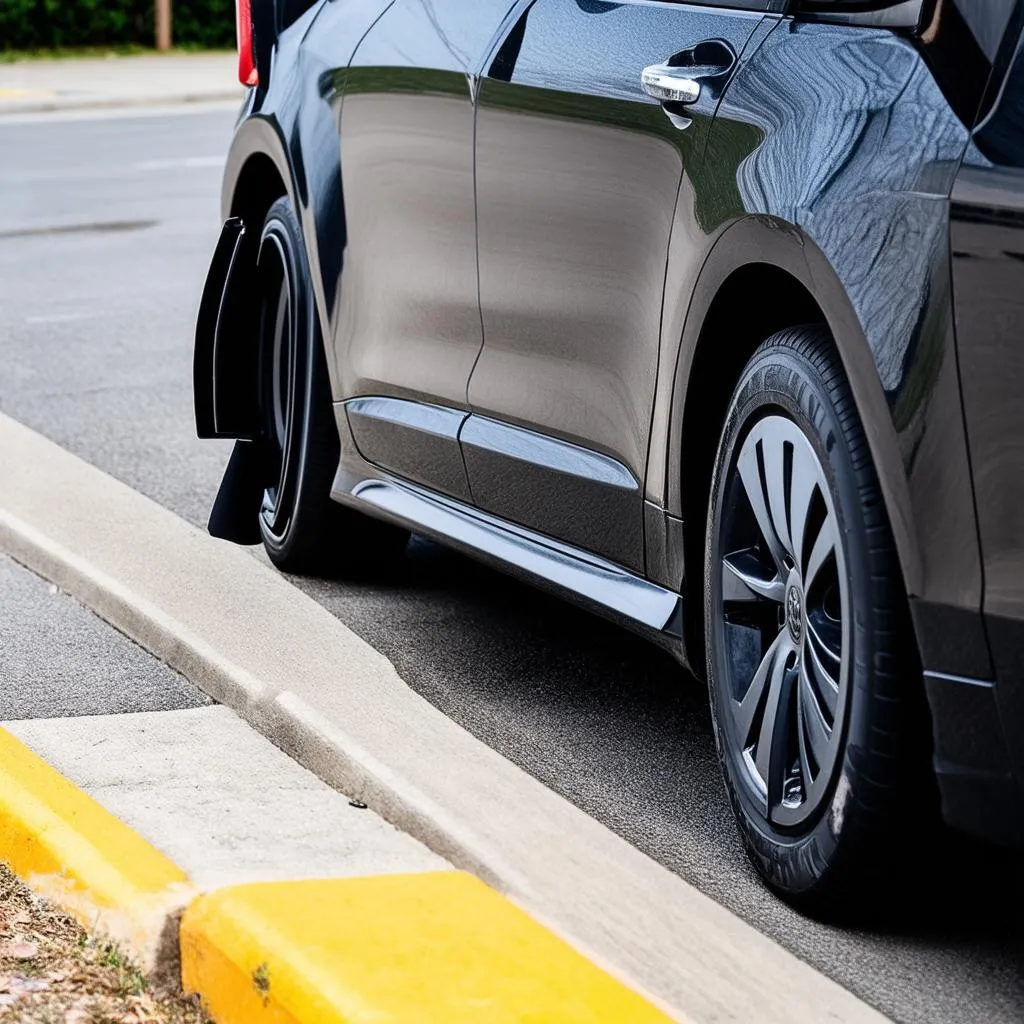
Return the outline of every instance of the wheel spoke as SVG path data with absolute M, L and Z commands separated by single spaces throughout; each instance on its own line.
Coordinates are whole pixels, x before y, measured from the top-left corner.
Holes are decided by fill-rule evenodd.
M 808 751 L 808 742 L 805 735 L 805 729 L 801 726 L 797 731 L 800 772 L 802 776 L 805 798 L 817 774 L 813 772 Z M 798 715 L 802 715 L 802 700 L 798 692 Z
M 807 639 L 804 646 L 805 655 L 810 664 L 810 668 L 818 684 L 817 689 L 828 711 L 834 722 L 835 717 L 839 690 L 838 681 L 826 668 L 818 651 L 818 647 L 813 630 L 809 630 Z
M 781 632 L 776 638 L 766 652 L 741 701 L 734 701 L 734 713 L 741 745 L 744 749 L 749 746 L 752 729 L 769 678 L 774 678 L 773 673 L 777 663 L 785 660 L 780 653 L 788 649 L 788 640 L 785 632 Z
M 787 713 L 791 695 L 791 689 L 787 682 L 788 673 L 786 664 L 789 647 L 787 643 L 781 646 L 775 657 L 755 753 L 755 767 L 765 785 L 769 809 L 776 803 L 781 789 L 783 762 L 787 732 Z
M 786 497 L 785 451 L 787 447 L 792 451 L 792 446 L 766 431 L 761 443 L 764 477 L 768 500 L 768 509 L 775 534 L 784 550 L 789 552 L 791 558 L 793 553 L 790 537 Z
M 800 680 L 798 695 L 798 703 L 801 721 L 805 736 L 815 760 L 820 769 L 826 762 L 831 735 L 831 731 L 825 721 L 814 691 L 814 687 L 807 669 L 806 662 L 802 661 L 799 674 Z
M 783 557 L 784 552 L 774 528 L 771 516 L 768 510 L 757 459 L 757 445 L 747 443 L 744 447 L 738 460 L 737 467 L 745 492 L 763 538 L 781 576 L 785 570 Z
M 806 525 L 813 497 L 817 488 L 817 481 L 813 465 L 798 453 L 794 452 L 790 484 L 790 497 L 789 501 L 792 554 L 795 563 L 802 572 L 804 554 Z
M 803 584 L 805 593 L 809 592 L 816 577 L 830 554 L 835 550 L 837 539 L 834 519 L 829 514 L 823 522 L 803 573 Z
M 841 659 L 841 651 L 835 650 L 833 646 L 822 632 L 819 625 L 812 616 L 808 616 L 807 621 L 808 633 L 817 646 L 819 655 L 830 663 L 834 663 L 837 667 Z
M 728 602 L 746 602 L 764 600 L 781 603 L 785 594 L 785 584 L 776 571 L 768 575 L 761 560 L 754 549 L 747 549 L 726 556 L 723 560 L 722 584 L 723 601 Z

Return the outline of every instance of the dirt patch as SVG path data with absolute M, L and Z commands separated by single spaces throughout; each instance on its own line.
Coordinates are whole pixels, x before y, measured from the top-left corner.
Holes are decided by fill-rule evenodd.
M 210 1024 L 194 1001 L 154 988 L 130 958 L 115 945 L 82 929 L 75 920 L 34 894 L 0 864 L 0 1024 L 194 1024 Z

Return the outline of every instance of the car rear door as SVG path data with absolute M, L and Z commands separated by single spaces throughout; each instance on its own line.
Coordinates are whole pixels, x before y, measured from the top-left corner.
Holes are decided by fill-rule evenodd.
M 480 507 L 638 571 L 644 571 L 642 488 L 655 390 L 667 253 L 681 176 L 698 166 L 716 105 L 747 43 L 771 4 L 763 0 L 691 3 L 587 0 L 540 0 L 520 5 L 481 79 L 476 125 L 476 170 L 481 308 L 485 341 L 468 389 L 472 415 L 462 427 L 461 442 L 474 499 Z M 652 94 L 689 88 L 687 79 L 700 91 L 695 102 L 663 101 Z
M 396 0 L 366 34 L 346 72 L 340 124 L 342 177 L 347 235 L 336 353 L 336 377 L 345 396 L 348 421 L 360 453 L 370 461 L 440 491 L 468 500 L 469 494 L 456 435 L 465 416 L 467 383 L 482 342 L 477 285 L 473 151 L 475 76 L 513 0 Z

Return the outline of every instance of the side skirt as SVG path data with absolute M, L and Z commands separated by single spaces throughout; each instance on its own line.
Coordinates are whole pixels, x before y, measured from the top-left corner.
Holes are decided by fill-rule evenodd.
M 335 481 L 332 497 L 342 503 L 423 534 L 525 580 L 569 598 L 635 632 L 642 633 L 683 660 L 682 601 L 680 595 L 602 559 L 410 483 L 396 479 L 367 464 L 368 473 L 353 473 L 344 463 Z

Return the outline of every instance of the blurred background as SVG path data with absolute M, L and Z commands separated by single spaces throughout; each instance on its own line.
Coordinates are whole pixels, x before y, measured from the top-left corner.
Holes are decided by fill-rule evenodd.
M 154 47 L 163 49 L 172 44 L 181 48 L 230 48 L 235 42 L 234 0 L 172 0 L 148 0 L 0 0 L 0 59 L 10 60 L 23 53 L 78 48 L 100 48 L 129 52 Z M 166 29 L 165 20 L 170 20 L 170 38 L 157 31 Z

